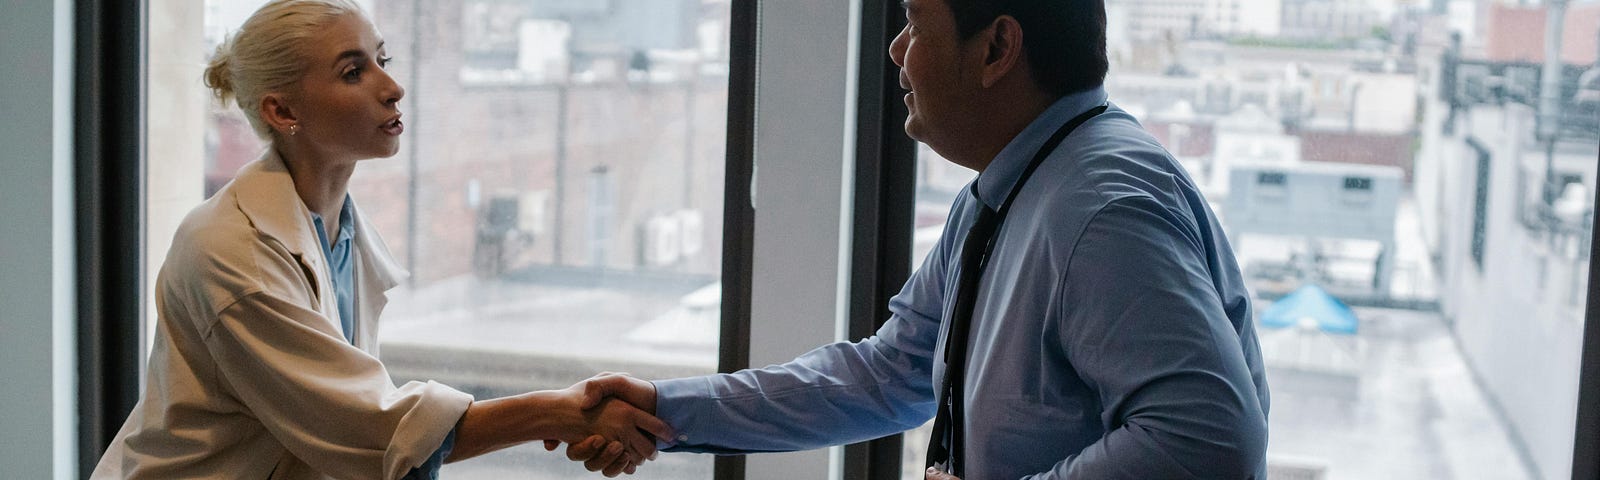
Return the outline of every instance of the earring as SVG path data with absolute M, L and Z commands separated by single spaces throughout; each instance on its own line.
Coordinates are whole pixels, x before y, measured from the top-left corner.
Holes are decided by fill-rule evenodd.
M 289 128 L 289 132 L 291 136 L 294 136 L 297 132 L 298 128 L 298 124 L 291 124 Z

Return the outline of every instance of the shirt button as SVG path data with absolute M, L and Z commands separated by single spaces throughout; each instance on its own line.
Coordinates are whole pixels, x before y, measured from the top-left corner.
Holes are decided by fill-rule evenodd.
M 676 439 L 680 442 L 688 441 L 689 437 L 686 435 L 679 435 Z

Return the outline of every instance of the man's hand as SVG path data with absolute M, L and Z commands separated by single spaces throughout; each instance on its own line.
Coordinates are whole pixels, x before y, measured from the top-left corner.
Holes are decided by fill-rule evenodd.
M 606 372 L 569 387 L 571 391 L 581 392 L 581 406 L 586 409 L 604 405 L 608 400 L 625 402 L 644 413 L 655 414 L 656 394 L 653 384 L 626 374 Z M 592 437 L 582 442 L 568 444 L 566 454 L 570 460 L 584 462 L 586 469 L 612 476 L 617 471 L 633 474 L 640 462 L 630 462 L 628 456 L 615 454 L 615 442 L 606 443 L 603 438 Z M 545 444 L 546 450 L 554 450 L 560 442 L 547 440 Z M 667 436 L 656 435 L 664 441 L 672 442 L 670 431 Z M 653 444 L 648 459 L 655 459 Z
M 578 398 L 579 406 L 597 420 L 603 419 L 606 410 L 615 410 L 614 415 L 621 415 L 625 425 L 629 410 L 653 416 L 655 409 L 655 388 L 649 382 L 624 374 L 606 372 L 569 387 L 566 391 Z M 652 460 L 656 457 L 654 441 L 646 447 L 636 443 L 637 437 L 626 442 L 606 440 L 615 437 L 596 430 L 596 434 L 581 441 L 569 443 L 566 453 L 570 460 L 582 462 L 589 471 L 602 473 L 609 477 L 622 473 L 632 474 L 644 460 Z M 638 428 L 646 430 L 657 438 L 670 443 L 673 434 L 665 423 L 650 417 L 657 424 L 647 428 L 642 422 Z M 552 451 L 560 445 L 560 440 L 545 440 L 545 448 Z M 648 453 L 641 459 L 638 455 Z
M 945 473 L 934 467 L 929 467 L 926 471 L 925 476 L 925 480 L 960 480 L 958 477 Z
M 614 397 L 626 402 L 647 413 L 656 415 L 656 391 L 654 385 L 647 381 L 622 373 L 604 372 L 569 388 L 582 389 L 584 396 L 583 408 L 592 408 L 607 398 Z

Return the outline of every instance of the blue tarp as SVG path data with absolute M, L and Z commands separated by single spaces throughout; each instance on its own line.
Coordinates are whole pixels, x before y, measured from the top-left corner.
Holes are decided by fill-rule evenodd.
M 1353 335 L 1357 333 L 1358 319 L 1351 309 L 1343 303 L 1315 285 L 1306 285 L 1273 303 L 1259 318 L 1260 325 L 1269 328 L 1280 328 L 1296 326 L 1306 322 L 1313 322 L 1319 330 L 1330 333 L 1346 334 Z

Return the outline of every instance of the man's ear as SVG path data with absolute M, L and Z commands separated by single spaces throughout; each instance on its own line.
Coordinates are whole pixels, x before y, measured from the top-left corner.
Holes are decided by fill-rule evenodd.
M 259 107 L 260 117 L 269 128 L 283 136 L 291 135 L 292 130 L 299 122 L 294 110 L 289 106 L 286 95 L 279 93 L 269 93 L 262 97 Z
M 982 85 L 986 88 L 991 87 L 1008 75 L 1018 70 L 1024 59 L 1024 35 L 1019 22 L 1011 15 L 1000 15 L 980 34 L 987 43 L 982 74 Z

